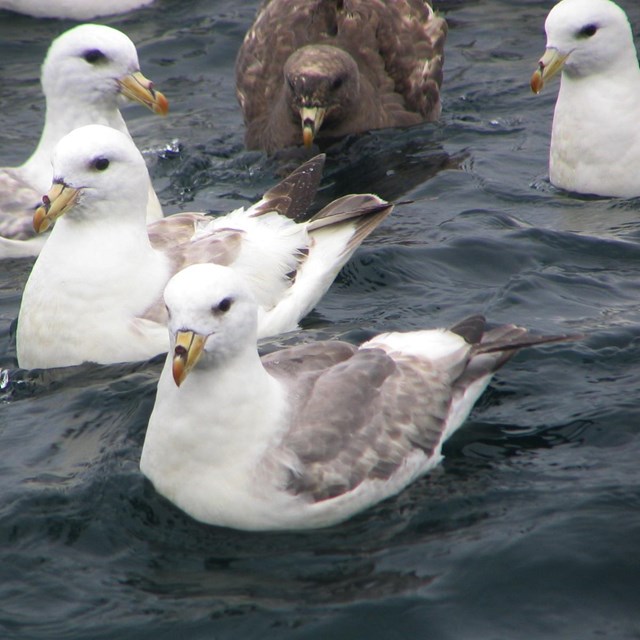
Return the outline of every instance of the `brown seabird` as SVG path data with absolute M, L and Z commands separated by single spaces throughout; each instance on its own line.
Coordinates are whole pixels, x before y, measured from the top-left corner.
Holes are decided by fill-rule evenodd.
M 246 126 L 245 144 L 251 149 L 262 149 L 268 152 L 302 143 L 309 147 L 316 138 L 333 138 L 377 128 L 407 126 L 437 119 L 441 111 L 440 91 L 443 75 L 443 55 L 448 24 L 423 0 L 266 0 L 244 40 L 236 60 L 236 87 Z

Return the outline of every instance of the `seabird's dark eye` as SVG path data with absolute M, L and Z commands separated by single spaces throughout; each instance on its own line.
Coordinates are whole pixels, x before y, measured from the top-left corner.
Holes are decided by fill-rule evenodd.
M 90 64 L 94 64 L 107 58 L 104 53 L 97 49 L 93 49 L 85 52 L 83 55 L 84 60 Z
M 588 24 L 581 29 L 578 33 L 578 37 L 582 38 L 586 38 L 591 37 L 597 32 L 598 28 L 597 24 Z
M 337 90 L 342 86 L 344 82 L 344 79 L 341 75 L 334 80 L 332 84 L 332 88 L 333 90 Z
M 109 159 L 102 157 L 98 157 L 92 161 L 91 166 L 95 169 L 99 171 L 104 171 L 109 167 L 110 163 Z
M 228 311 L 232 305 L 233 299 L 228 297 L 222 300 L 217 306 L 213 308 L 213 311 L 216 311 L 224 313 Z

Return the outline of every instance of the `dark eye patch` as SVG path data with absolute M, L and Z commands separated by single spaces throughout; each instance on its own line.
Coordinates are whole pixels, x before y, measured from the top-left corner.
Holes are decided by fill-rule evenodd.
M 227 297 L 220 301 L 220 303 L 212 308 L 212 312 L 220 312 L 224 313 L 228 311 L 233 303 L 233 298 Z
M 596 24 L 588 24 L 581 28 L 578 34 L 578 38 L 588 38 L 594 36 L 598 29 L 598 27 Z
M 84 60 L 88 63 L 93 64 L 106 60 L 106 55 L 101 51 L 97 49 L 93 49 L 85 52 L 83 55 Z
M 343 76 L 339 76 L 333 81 L 331 85 L 333 90 L 338 90 L 344 83 L 344 78 Z
M 110 163 L 109 159 L 104 157 L 99 157 L 94 159 L 91 163 L 91 167 L 99 171 L 104 171 L 109 167 Z

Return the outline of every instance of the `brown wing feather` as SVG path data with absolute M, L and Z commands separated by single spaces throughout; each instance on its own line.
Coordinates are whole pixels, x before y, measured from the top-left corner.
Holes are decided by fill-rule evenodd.
M 258 11 L 255 22 L 247 33 L 237 56 L 236 65 L 237 96 L 242 108 L 246 123 L 265 117 L 281 89 L 281 82 L 274 82 L 275 77 L 281 81 L 284 63 L 292 52 L 308 43 L 310 38 L 316 39 L 326 33 L 324 3 L 316 0 L 287 0 L 286 5 L 279 0 L 272 0 L 264 3 Z
M 407 110 L 419 113 L 426 120 L 436 119 L 440 112 L 439 90 L 443 80 L 444 46 L 447 33 L 447 22 L 442 18 L 435 15 L 430 5 L 422 0 L 397 0 L 393 2 L 378 2 L 381 21 L 376 35 L 379 49 L 387 73 L 394 83 L 395 91 L 403 96 Z
M 440 113 L 439 90 L 443 76 L 444 44 L 447 32 L 446 20 L 435 15 L 429 4 L 423 0 L 272 0 L 263 4 L 253 25 L 246 36 L 236 61 L 236 77 L 237 95 L 242 108 L 247 129 L 247 145 L 254 148 L 263 145 L 274 147 L 290 144 L 289 136 L 296 136 L 296 125 L 287 113 L 283 97 L 283 67 L 287 59 L 296 49 L 309 44 L 331 44 L 349 52 L 356 61 L 361 74 L 367 77 L 380 104 L 368 107 L 370 116 L 367 122 L 367 109 L 352 122 L 353 132 L 384 126 L 403 126 L 437 118 Z M 268 126 L 271 111 L 280 113 L 270 121 L 278 125 Z M 270 131 L 274 127 L 283 131 Z
M 285 216 L 297 222 L 301 222 L 307 219 L 309 215 L 308 210 L 316 195 L 321 179 L 326 156 L 323 154 L 319 154 L 302 164 L 283 180 L 265 193 L 260 203 L 253 207 L 252 216 L 259 216 L 275 210 L 281 215 Z

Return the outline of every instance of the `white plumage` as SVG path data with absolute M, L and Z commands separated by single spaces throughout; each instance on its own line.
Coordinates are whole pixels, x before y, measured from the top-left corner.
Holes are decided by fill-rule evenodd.
M 85 24 L 68 30 L 52 42 L 42 68 L 41 80 L 46 102 L 45 124 L 37 147 L 29 159 L 21 166 L 0 168 L 0 258 L 37 255 L 46 236 L 36 237 L 32 225 L 33 212 L 51 185 L 52 178 L 51 155 L 56 144 L 65 135 L 81 125 L 98 124 L 108 126 L 129 135 L 118 106 L 123 97 L 140 102 L 157 113 L 166 114 L 168 106 L 166 100 L 141 73 L 136 48 L 125 34 L 108 26 Z M 160 205 L 149 181 L 148 221 L 163 217 Z
M 101 16 L 113 15 L 128 12 L 151 4 L 154 0 L 0 0 L 0 8 L 39 18 L 52 18 L 81 20 L 86 21 Z
M 21 368 L 69 366 L 88 361 L 103 363 L 145 359 L 167 350 L 166 313 L 161 294 L 169 278 L 187 264 L 212 261 L 230 266 L 248 282 L 260 304 L 260 336 L 266 336 L 294 329 L 301 318 L 312 309 L 360 243 L 391 211 L 392 206 L 373 195 L 348 195 L 333 202 L 309 219 L 303 219 L 319 185 L 324 157 L 313 158 L 272 189 L 256 205 L 216 218 L 191 212 L 169 216 L 147 226 L 145 221 L 148 175 L 143 158 L 127 135 L 101 125 L 88 125 L 63 137 L 52 156 L 56 180 L 43 207 L 36 212 L 33 223 L 41 230 L 56 221 L 50 236 L 34 265 L 24 291 L 17 328 L 17 354 Z
M 216 265 L 193 265 L 174 276 L 165 289 L 171 347 L 159 381 L 154 409 L 150 418 L 140 462 L 141 469 L 159 492 L 193 517 L 206 523 L 252 530 L 316 528 L 335 524 L 400 490 L 440 462 L 442 443 L 461 425 L 496 370 L 519 348 L 568 337 L 530 337 L 525 329 L 508 324 L 486 332 L 484 318 L 473 316 L 452 328 L 381 334 L 358 348 L 345 342 L 327 341 L 284 349 L 260 358 L 256 350 L 257 304 L 243 281 L 233 270 Z
M 545 80 L 562 70 L 561 82 L 554 115 L 550 148 L 549 175 L 551 183 L 560 188 L 573 192 L 626 198 L 640 196 L 640 127 L 640 71 L 631 28 L 625 13 L 618 5 L 608 0 L 561 0 L 550 12 L 546 20 L 547 47 L 531 82 L 532 88 L 536 93 L 540 91 Z

